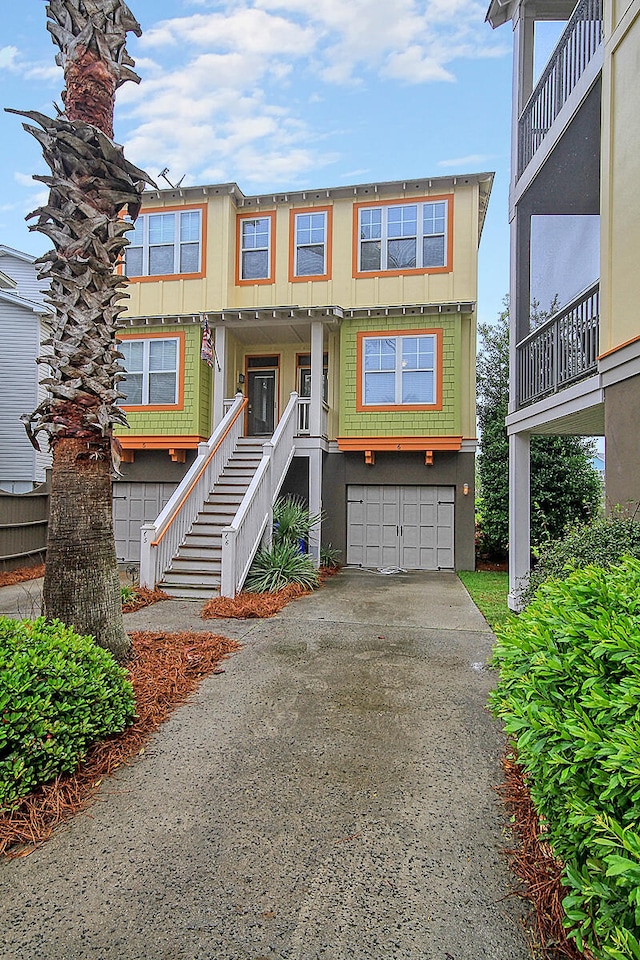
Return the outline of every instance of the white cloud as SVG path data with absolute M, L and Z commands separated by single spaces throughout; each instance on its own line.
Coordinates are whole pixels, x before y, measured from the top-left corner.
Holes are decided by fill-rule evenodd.
M 491 155 L 481 154 L 470 154 L 462 157 L 442 160 L 438 161 L 438 166 L 445 168 L 456 168 L 461 171 L 465 169 L 473 168 L 477 168 L 485 164 L 489 163 L 494 159 Z
M 15 69 L 19 51 L 17 47 L 13 46 L 0 47 L 0 69 L 8 69 L 10 70 Z

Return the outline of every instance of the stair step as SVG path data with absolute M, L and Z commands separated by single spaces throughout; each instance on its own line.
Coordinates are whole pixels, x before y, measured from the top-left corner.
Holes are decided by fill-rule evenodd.
M 176 559 L 173 565 L 175 566 L 176 560 L 183 560 L 188 559 L 197 565 L 202 563 L 208 567 L 214 562 L 219 563 L 222 555 L 222 547 L 219 539 L 215 545 L 193 543 L 193 538 L 189 537 L 184 544 L 180 546 Z
M 171 597 L 178 599 L 198 601 L 208 600 L 212 598 L 220 595 L 220 586 L 208 588 L 194 587 L 186 585 L 161 582 L 160 588 Z
M 220 584 L 220 575 L 214 572 L 210 573 L 202 573 L 185 570 L 179 570 L 174 568 L 167 572 L 165 579 L 161 582 L 176 585 L 191 586 L 204 589 L 218 588 Z

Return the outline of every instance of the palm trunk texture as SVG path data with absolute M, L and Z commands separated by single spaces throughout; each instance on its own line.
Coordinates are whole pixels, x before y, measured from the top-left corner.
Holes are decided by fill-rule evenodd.
M 45 382 L 50 396 L 30 415 L 23 417 L 29 438 L 39 449 L 39 433 L 46 435 L 53 453 L 49 527 L 43 598 L 45 615 L 73 626 L 81 634 L 90 634 L 122 663 L 130 656 L 131 644 L 124 630 L 112 518 L 112 467 L 118 465 L 119 444 L 112 432 L 115 424 L 126 424 L 125 414 L 118 408 L 118 383 L 123 377 L 116 340 L 118 318 L 123 309 L 125 280 L 114 272 L 128 242 L 124 234 L 132 225 L 122 217 L 136 218 L 147 174 L 125 161 L 122 148 L 112 141 L 115 90 L 127 80 L 139 81 L 125 47 L 127 31 L 140 35 L 140 27 L 123 0 L 52 0 L 47 5 L 47 27 L 60 50 L 55 60 L 64 70 L 66 88 L 62 95 L 65 109 L 55 120 L 35 112 L 19 113 L 32 122 L 23 125 L 40 143 L 52 176 L 34 177 L 50 187 L 49 202 L 29 216 L 38 219 L 30 228 L 48 236 L 55 248 L 39 260 L 40 277 L 48 282 L 47 300 L 54 310 L 51 338 L 44 343 L 50 350 L 38 360 L 51 370 Z

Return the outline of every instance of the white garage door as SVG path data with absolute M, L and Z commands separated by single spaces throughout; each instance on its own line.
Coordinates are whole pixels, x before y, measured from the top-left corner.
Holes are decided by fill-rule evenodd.
M 113 484 L 113 515 L 117 557 L 120 562 L 140 563 L 140 529 L 143 523 L 154 521 L 172 495 L 177 486 L 175 482 L 159 483 L 125 482 L 121 481 Z
M 347 563 L 370 567 L 399 566 L 408 569 L 454 569 L 454 508 L 455 488 L 451 486 L 350 485 L 348 489 L 347 530 Z

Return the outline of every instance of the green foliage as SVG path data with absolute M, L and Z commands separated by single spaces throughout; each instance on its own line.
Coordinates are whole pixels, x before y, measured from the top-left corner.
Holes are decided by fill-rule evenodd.
M 132 585 L 121 585 L 120 589 L 121 597 L 121 601 L 122 605 L 133 602 L 137 597 L 137 593 L 136 588 Z
M 254 559 L 245 584 L 245 589 L 250 592 L 274 592 L 291 583 L 296 583 L 308 589 L 315 589 L 319 584 L 319 575 L 313 563 L 306 555 L 301 553 L 297 543 L 286 542 L 274 543 L 271 549 L 259 550 Z
M 307 539 L 312 526 L 321 520 L 321 514 L 311 514 L 303 498 L 291 495 L 277 499 L 273 508 L 273 544 L 290 543 L 298 543 Z
M 565 882 L 570 891 L 563 904 L 571 931 L 580 949 L 586 944 L 596 957 L 608 960 L 639 960 L 640 914 L 640 560 L 629 557 L 607 570 L 593 566 L 571 572 L 564 580 L 548 580 L 522 614 L 499 627 L 494 659 L 501 676 L 489 703 L 516 742 L 519 760 L 528 774 L 532 797 L 555 853 L 565 864 Z
M 524 604 L 531 602 L 539 586 L 550 578 L 564 578 L 570 571 L 592 565 L 604 567 L 617 563 L 626 555 L 640 558 L 640 521 L 636 515 L 617 511 L 608 516 L 601 516 L 589 523 L 577 524 L 570 528 L 562 539 L 542 545 L 537 565 L 530 575 L 526 589 L 521 593 Z
M 96 645 L 91 637 L 81 637 L 59 621 L 47 621 L 43 618 L 18 621 L 0 616 L 0 783 L 0 807 L 11 810 L 30 790 L 60 774 L 73 771 L 93 742 L 124 729 L 133 720 L 135 709 L 133 690 L 126 670 L 117 666 L 111 654 Z
M 328 543 L 327 545 L 322 545 L 320 552 L 320 566 L 327 568 L 336 568 L 340 566 L 341 556 L 341 552 L 338 548 L 333 548 L 332 544 Z
M 506 557 L 508 541 L 508 501 L 509 497 L 508 442 L 505 421 L 508 411 L 509 377 L 509 305 L 505 299 L 505 308 L 494 324 L 479 324 L 480 344 L 477 367 L 478 401 L 478 423 L 481 437 L 478 463 L 481 527 L 479 541 L 480 552 L 493 558 Z M 591 462 L 593 446 L 579 437 L 536 436 L 531 438 L 531 544 L 538 545 L 561 536 L 568 523 L 585 519 L 597 513 L 602 493 L 600 479 Z M 535 304 L 531 320 L 533 326 L 539 325 L 546 317 Z

